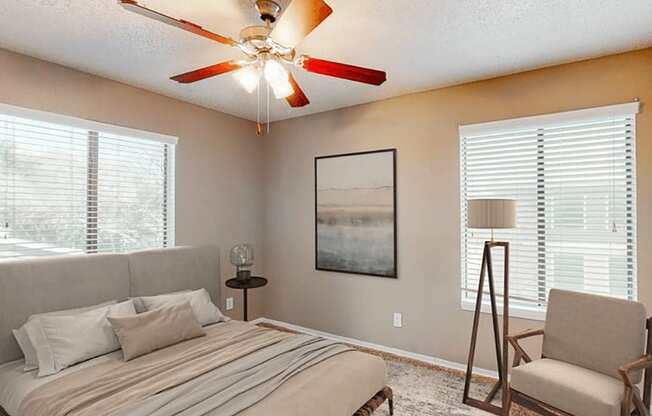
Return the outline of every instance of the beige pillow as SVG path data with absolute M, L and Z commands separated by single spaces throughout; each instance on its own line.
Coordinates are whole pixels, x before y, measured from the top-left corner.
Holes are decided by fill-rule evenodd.
M 178 343 L 187 340 L 206 335 L 194 314 L 189 302 L 184 302 L 163 307 L 132 316 L 118 317 L 108 317 L 122 347 L 124 358 L 127 361 L 137 357 Z
M 224 321 L 226 320 L 217 306 L 213 303 L 207 290 L 202 288 L 198 290 L 147 297 L 139 297 L 146 310 L 153 310 L 161 307 L 188 301 L 197 319 L 202 326 Z
M 134 301 L 134 305 L 137 313 L 142 313 L 147 311 L 148 310 L 144 303 L 143 302 L 142 297 L 138 296 L 140 297 L 129 297 Z M 148 296 L 151 297 L 164 296 L 177 295 L 183 293 L 187 293 L 192 291 L 189 289 L 184 289 L 186 290 L 182 290 L 153 296 Z

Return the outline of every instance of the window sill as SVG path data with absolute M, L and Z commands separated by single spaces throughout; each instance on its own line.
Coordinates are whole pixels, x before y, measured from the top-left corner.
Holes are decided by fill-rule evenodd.
M 543 309 L 523 307 L 524 306 L 514 306 L 510 305 L 509 312 L 510 318 L 519 318 L 538 321 L 545 321 L 546 311 Z M 461 305 L 462 310 L 474 312 L 475 310 L 475 300 L 463 299 L 462 298 Z M 491 314 L 491 306 L 489 302 L 483 302 L 481 308 L 481 313 Z M 497 303 L 498 315 L 502 317 L 503 307 L 502 302 Z

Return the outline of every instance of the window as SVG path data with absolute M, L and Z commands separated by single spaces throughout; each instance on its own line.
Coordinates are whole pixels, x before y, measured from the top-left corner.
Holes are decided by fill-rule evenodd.
M 495 230 L 496 239 L 510 241 L 510 306 L 516 316 L 528 318 L 542 318 L 550 288 L 560 288 L 636 300 L 636 219 L 635 116 L 638 112 L 638 103 L 627 104 L 510 120 L 464 126 L 460 126 L 461 211 L 461 244 L 462 306 L 466 309 L 474 309 L 484 241 L 490 239 L 490 230 L 467 229 L 467 200 L 477 198 L 511 198 L 517 200 L 517 229 Z M 494 250 L 494 273 L 498 288 L 502 287 L 503 259 L 501 250 Z
M 129 251 L 135 249 L 174 246 L 174 162 L 176 138 L 0 104 L 0 259 L 55 255 Z

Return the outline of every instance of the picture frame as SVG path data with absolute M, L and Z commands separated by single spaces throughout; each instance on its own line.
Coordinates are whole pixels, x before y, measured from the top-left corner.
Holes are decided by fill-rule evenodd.
M 390 278 L 398 278 L 397 215 L 397 185 L 396 181 L 397 149 L 375 150 L 314 157 L 315 199 L 315 270 Z

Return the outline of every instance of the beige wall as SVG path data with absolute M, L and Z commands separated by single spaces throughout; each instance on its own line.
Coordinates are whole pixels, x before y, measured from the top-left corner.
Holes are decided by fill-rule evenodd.
M 459 362 L 465 362 L 472 315 L 459 309 L 459 257 L 458 124 L 463 124 L 625 102 L 639 96 L 644 104 L 652 100 L 652 49 L 504 77 L 281 122 L 272 125 L 272 135 L 262 139 L 255 137 L 253 123 L 40 60 L 0 50 L 0 102 L 178 136 L 177 165 L 177 244 L 217 243 L 223 250 L 223 279 L 234 272 L 226 257 L 229 248 L 236 242 L 251 241 L 257 250 L 256 271 L 270 278 L 270 286 L 252 293 L 251 313 Z M 399 280 L 318 272 L 314 270 L 314 205 L 313 160 L 314 156 L 391 147 L 398 147 Z M 652 247 L 652 132 L 652 117 L 644 105 L 638 124 L 639 295 L 652 311 L 652 259 L 647 255 Z M 488 322 L 485 318 L 479 365 L 491 368 Z M 390 325 L 393 311 L 404 313 L 404 328 L 396 329 Z M 514 319 L 514 330 L 540 324 Z M 241 317 L 239 307 L 230 316 Z
M 0 102 L 171 135 L 179 137 L 176 170 L 176 244 L 218 244 L 222 251 L 222 278 L 233 275 L 233 268 L 228 261 L 228 250 L 233 244 L 244 241 L 253 243 L 257 252 L 256 270 L 261 273 L 264 261 L 262 253 L 263 215 L 262 147 L 251 122 L 60 66 L 0 49 Z M 235 294 L 237 308 L 229 315 L 240 318 L 241 293 Z M 250 306 L 252 315 L 256 315 L 259 305 L 254 301 Z M 234 294 L 223 289 L 224 296 Z
M 427 92 L 277 123 L 272 126 L 272 136 L 265 138 L 265 270 L 271 282 L 265 293 L 264 314 L 272 318 L 462 363 L 466 360 L 472 315 L 460 309 L 459 232 L 458 125 L 625 102 L 639 96 L 644 105 L 638 120 L 638 255 L 639 297 L 652 312 L 652 122 L 652 116 L 645 104 L 652 101 L 652 49 L 640 51 Z M 399 280 L 314 271 L 314 195 L 313 158 L 317 156 L 392 147 L 398 148 L 398 214 Z M 486 314 L 478 364 L 487 368 L 492 367 L 488 320 Z M 392 328 L 393 311 L 403 312 L 404 328 Z M 514 319 L 513 330 L 536 326 L 541 323 Z

